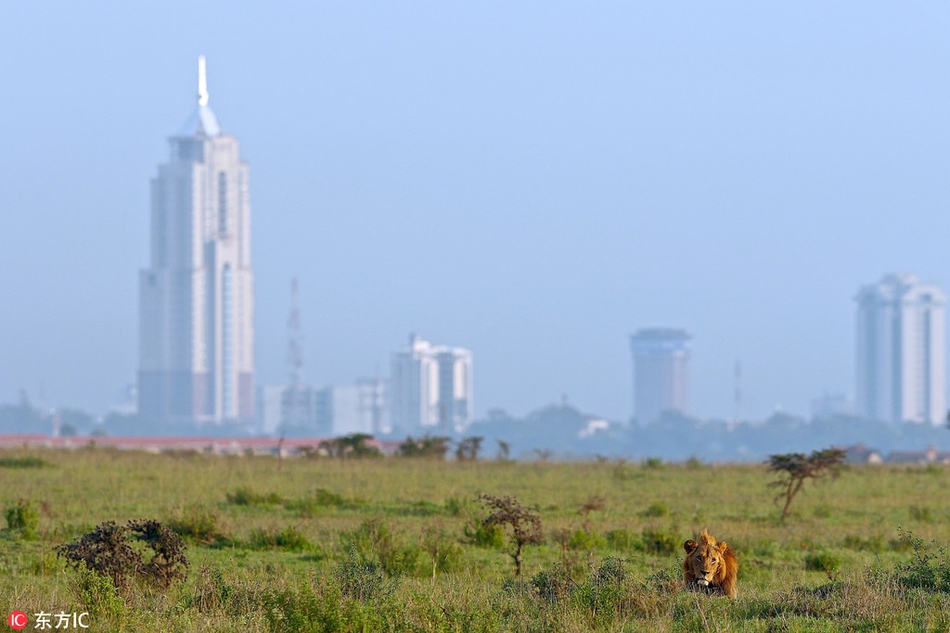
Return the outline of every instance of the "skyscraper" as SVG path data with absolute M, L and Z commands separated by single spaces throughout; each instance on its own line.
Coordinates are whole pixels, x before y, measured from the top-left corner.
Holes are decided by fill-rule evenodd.
M 648 328 L 640 330 L 630 338 L 634 369 L 634 414 L 640 424 L 649 424 L 656 421 L 664 411 L 676 411 L 683 414 L 688 413 L 689 397 L 689 342 L 692 338 L 684 329 Z
M 204 57 L 200 57 L 197 107 L 184 127 L 170 139 L 170 160 L 161 166 L 151 184 L 150 268 L 140 271 L 140 322 L 139 413 L 156 421 L 211 423 L 252 420 L 254 415 L 253 282 L 250 254 L 249 166 L 241 159 L 237 138 L 222 131 L 209 105 Z
M 407 347 L 394 353 L 392 357 L 390 403 L 391 408 L 390 423 L 395 430 L 402 432 L 440 432 L 463 431 L 473 420 L 473 408 L 472 353 L 466 349 L 432 345 L 413 333 Z
M 912 274 L 892 274 L 884 277 L 878 283 L 862 287 L 855 298 L 857 304 L 857 406 L 859 414 L 870 419 L 886 420 L 895 425 L 905 421 L 940 423 L 946 414 L 945 334 L 944 295 L 937 286 L 924 284 Z

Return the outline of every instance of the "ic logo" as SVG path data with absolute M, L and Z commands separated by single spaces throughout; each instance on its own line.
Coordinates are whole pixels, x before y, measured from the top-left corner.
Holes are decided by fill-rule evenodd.
M 8 623 L 11 628 L 15 630 L 22 630 L 27 626 L 28 622 L 27 614 L 21 611 L 14 611 L 9 614 Z

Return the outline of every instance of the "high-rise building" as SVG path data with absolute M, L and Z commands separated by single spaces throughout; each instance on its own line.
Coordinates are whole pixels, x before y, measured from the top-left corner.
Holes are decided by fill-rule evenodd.
M 938 286 L 921 283 L 916 276 L 909 274 L 891 274 L 883 277 L 880 282 L 862 287 L 855 298 L 857 305 L 857 406 L 859 414 L 870 419 L 885 420 L 897 425 L 903 421 L 941 423 L 946 413 L 945 334 L 944 295 Z
M 140 317 L 139 414 L 157 421 L 212 423 L 252 420 L 254 416 L 253 279 L 250 256 L 249 166 L 241 159 L 237 138 L 222 131 L 208 103 L 204 57 L 199 58 L 198 104 L 196 109 L 180 132 L 170 138 L 170 160 L 160 166 L 151 186 L 151 224 L 150 267 L 140 272 Z
M 689 365 L 691 336 L 683 329 L 648 328 L 640 330 L 630 338 L 634 369 L 634 414 L 640 425 L 649 424 L 656 421 L 664 411 L 674 411 L 686 415 L 689 407 Z
M 462 432 L 473 420 L 473 398 L 472 353 L 466 349 L 432 345 L 413 333 L 410 338 L 409 345 L 393 354 L 392 358 L 390 388 L 390 425 L 399 432 Z

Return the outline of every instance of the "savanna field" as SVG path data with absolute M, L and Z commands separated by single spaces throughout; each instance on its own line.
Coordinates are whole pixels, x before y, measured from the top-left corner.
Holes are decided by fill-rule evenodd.
M 938 466 L 851 466 L 834 478 L 809 481 L 794 500 L 784 525 L 766 466 L 687 463 L 449 461 L 391 457 L 365 459 L 230 457 L 185 453 L 159 455 L 101 449 L 0 451 L 0 608 L 31 615 L 26 631 L 36 630 L 34 613 L 87 612 L 90 631 L 950 631 L 950 512 L 950 469 Z M 680 569 L 684 543 L 704 528 L 733 547 L 740 560 L 737 600 L 685 590 Z M 542 543 L 524 545 L 521 576 L 516 576 L 511 524 L 485 524 L 492 510 L 478 495 L 511 496 L 526 514 L 540 516 Z M 79 539 L 110 520 L 114 544 L 122 539 L 134 562 L 99 573 L 69 559 L 85 545 Z M 168 550 L 159 559 L 142 534 L 166 534 L 129 521 L 152 518 L 183 538 L 187 568 Z

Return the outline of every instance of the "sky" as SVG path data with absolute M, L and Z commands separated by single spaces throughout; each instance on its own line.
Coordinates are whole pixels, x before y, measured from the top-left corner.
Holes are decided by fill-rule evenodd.
M 167 140 L 195 109 L 197 56 L 206 55 L 210 104 L 225 131 L 236 136 L 251 170 L 252 258 L 255 273 L 257 378 L 260 385 L 285 382 L 291 277 L 299 278 L 306 381 L 321 386 L 388 374 L 390 354 L 416 332 L 430 341 L 473 350 L 476 416 L 498 406 L 517 416 L 565 398 L 583 411 L 623 421 L 633 413 L 629 335 L 642 327 L 682 327 L 693 335 L 690 412 L 700 417 L 733 417 L 734 363 L 742 365 L 742 417 L 763 418 L 778 410 L 807 415 L 811 399 L 825 392 L 854 394 L 854 294 L 888 272 L 911 272 L 948 290 L 950 135 L 950 3 L 418 2 L 171 2 L 3 3 L 0 16 L 0 402 L 15 402 L 23 388 L 35 403 L 105 413 L 137 372 L 137 272 L 148 263 L 149 183 L 168 156 Z

